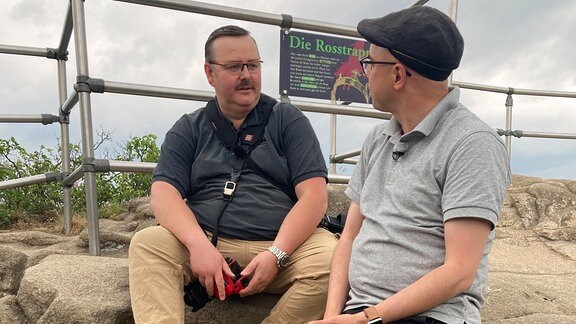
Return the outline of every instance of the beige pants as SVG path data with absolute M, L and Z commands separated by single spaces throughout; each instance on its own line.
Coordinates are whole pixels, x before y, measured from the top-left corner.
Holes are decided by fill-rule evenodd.
M 132 308 L 136 324 L 150 323 L 159 324 L 183 324 L 185 318 L 183 295 L 183 287 L 195 278 L 191 275 L 189 251 L 168 230 L 161 226 L 153 226 L 138 232 L 132 239 L 129 251 L 129 279 Z M 331 258 L 333 250 L 337 241 L 333 234 L 319 227 L 291 256 L 289 267 L 277 273 L 279 274 L 263 292 L 283 295 L 264 322 L 278 324 L 285 323 L 296 324 L 322 318 L 325 308 Z M 246 241 L 219 237 L 217 248 L 223 255 L 235 259 L 243 268 L 259 253 L 266 250 L 271 245 L 272 241 Z

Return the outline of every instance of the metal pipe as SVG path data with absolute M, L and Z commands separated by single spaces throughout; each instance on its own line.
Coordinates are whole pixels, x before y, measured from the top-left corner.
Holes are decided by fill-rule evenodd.
M 96 186 L 96 174 L 92 171 L 87 171 L 84 173 L 87 216 L 89 251 L 89 255 L 100 255 L 99 225 Z M 86 30 L 84 4 L 83 0 L 72 0 L 72 13 L 74 25 L 74 36 L 76 52 L 76 57 L 77 73 L 78 77 L 89 77 L 86 35 Z M 92 118 L 91 110 L 90 93 L 86 92 L 79 93 L 83 156 L 84 160 L 89 160 L 94 159 Z
M 421 6 L 427 3 L 429 1 L 427 0 L 418 0 L 411 5 L 409 6 L 412 7 Z
M 110 81 L 104 81 L 104 92 L 155 97 L 201 101 L 208 101 L 214 97 L 214 93 L 205 91 L 195 91 L 186 89 L 145 85 Z M 389 113 L 381 112 L 371 108 L 352 107 L 332 104 L 325 104 L 291 100 L 291 103 L 297 106 L 303 111 L 338 114 L 352 116 L 369 117 L 388 120 L 393 116 Z
M 506 119 L 505 140 L 505 144 L 509 162 L 511 158 L 511 144 L 512 118 L 512 114 L 513 100 L 512 95 L 513 91 L 510 87 L 507 97 L 505 105 L 506 107 Z
M 456 25 L 457 22 L 457 18 L 458 2 L 457 0 L 452 0 L 450 1 L 449 14 L 450 17 Z M 453 72 L 452 72 L 449 77 L 448 80 L 449 85 L 452 86 L 453 82 Z
M 334 174 L 329 174 L 328 177 L 328 182 L 332 184 L 346 184 L 349 182 L 350 178 L 350 176 L 345 176 Z
M 522 89 L 514 88 L 514 94 L 519 95 L 549 96 L 550 97 L 559 97 L 576 98 L 576 92 L 557 91 L 545 90 Z M 456 81 L 452 84 L 461 88 L 491 92 L 501 93 L 508 94 L 510 87 L 502 87 L 471 83 Z
M 205 91 L 196 91 L 187 89 L 146 85 L 127 83 L 108 81 L 104 81 L 104 92 L 113 93 L 154 97 L 203 101 L 208 101 L 214 97 L 214 93 Z
M 208 15 L 253 22 L 270 25 L 282 26 L 284 17 L 280 14 L 272 14 L 264 12 L 212 4 L 195 1 L 181 0 L 115 0 L 118 1 L 149 6 Z M 301 29 L 354 37 L 360 37 L 355 27 L 349 26 L 293 17 L 291 27 Z
M 70 148 L 69 123 L 60 123 L 61 137 L 61 162 L 62 160 L 61 170 L 63 175 L 68 175 L 70 172 Z M 65 235 L 69 235 L 72 229 L 72 194 L 70 186 L 63 186 L 63 209 L 64 221 Z M 58 60 L 58 79 L 59 103 L 61 107 L 65 104 L 67 97 L 66 61 L 62 60 Z M 70 5 L 69 8 L 69 13 L 71 18 Z M 68 115 L 62 112 L 60 111 L 61 114 Z
M 121 161 L 109 160 L 110 171 L 123 172 L 151 173 L 155 168 L 157 163 L 143 162 Z
M 60 41 L 58 48 L 58 56 L 63 57 L 67 55 L 67 51 L 71 37 L 73 29 L 73 24 L 71 4 L 69 2 L 68 4 L 65 21 L 61 36 Z
M 56 181 L 60 179 L 60 174 L 56 172 L 50 172 L 48 173 L 25 177 L 23 178 L 8 180 L 0 182 L 0 189 L 9 189 L 23 186 L 28 185 L 43 183 Z
M 5 115 L 0 115 L 0 122 L 11 123 L 35 123 L 50 124 L 54 122 L 58 122 L 59 118 L 58 116 L 47 114 L 7 114 Z
M 77 92 L 73 92 L 73 94 L 62 104 L 60 109 L 62 113 L 67 114 L 69 114 L 73 107 L 78 103 L 79 99 L 78 94 Z
M 335 114 L 331 114 L 330 117 L 330 157 L 334 156 L 336 153 L 337 148 L 336 147 L 336 137 L 337 119 L 337 115 Z M 331 158 L 329 164 L 329 172 L 332 173 L 336 173 L 336 163 L 334 163 Z
M 299 108 L 303 111 L 322 113 L 330 113 L 334 114 L 343 115 L 363 117 L 368 117 L 388 120 L 393 116 L 389 113 L 381 112 L 372 108 L 348 107 L 343 107 L 338 105 L 334 105 L 291 100 L 291 103 Z
M 358 149 L 356 150 L 355 150 L 333 156 L 333 160 L 335 161 L 339 161 L 351 157 L 359 156 L 362 150 Z
M 343 159 L 340 163 L 344 164 L 348 164 L 355 165 L 358 163 L 358 160 L 352 159 Z
M 449 11 L 449 15 L 451 18 L 455 23 L 457 22 L 458 6 L 458 0 L 451 0 L 450 3 Z
M 73 186 L 75 182 L 83 177 L 84 173 L 82 166 L 81 166 L 77 168 L 73 171 L 73 172 L 63 178 L 62 183 L 67 186 Z
M 31 56 L 46 57 L 48 53 L 48 49 L 46 48 L 28 47 L 22 46 L 4 45 L 0 45 L 0 53 L 8 54 L 25 55 Z
M 539 132 L 521 131 L 517 130 L 511 132 L 513 136 L 520 138 L 523 137 L 540 138 L 561 139 L 576 139 L 576 134 L 560 133 L 553 133 Z

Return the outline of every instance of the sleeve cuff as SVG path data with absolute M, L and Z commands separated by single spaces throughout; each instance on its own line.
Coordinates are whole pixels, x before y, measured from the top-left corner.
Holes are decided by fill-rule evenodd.
M 490 209 L 485 208 L 473 207 L 457 207 L 459 208 L 454 208 L 444 211 L 444 222 L 451 219 L 468 217 L 484 219 L 490 221 L 492 224 L 492 228 L 496 227 L 498 216 L 495 212 Z
M 152 178 L 152 183 L 159 181 L 165 182 L 173 186 L 180 194 L 182 198 L 185 198 L 186 196 L 186 192 L 178 182 L 170 178 L 162 176 L 156 176 Z

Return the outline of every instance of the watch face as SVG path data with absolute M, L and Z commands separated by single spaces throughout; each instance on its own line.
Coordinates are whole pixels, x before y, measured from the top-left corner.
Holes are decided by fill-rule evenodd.
M 282 269 L 286 268 L 289 262 L 289 258 L 288 255 L 285 255 L 285 256 L 279 259 L 278 262 L 278 266 Z

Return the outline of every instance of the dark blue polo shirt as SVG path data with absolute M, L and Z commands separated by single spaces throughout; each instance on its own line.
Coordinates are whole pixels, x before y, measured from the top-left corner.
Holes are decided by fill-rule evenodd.
M 237 158 L 220 142 L 211 128 L 204 107 L 180 118 L 168 132 L 162 145 L 158 164 L 154 171 L 153 181 L 165 181 L 176 188 L 194 213 L 201 226 L 208 231 L 212 231 L 222 202 L 222 194 L 225 182 L 230 179 L 233 166 L 238 164 Z M 327 171 L 317 138 L 309 121 L 299 109 L 287 103 L 282 103 L 275 106 L 270 116 L 263 141 L 253 150 L 250 158 L 279 183 L 294 186 L 303 181 L 315 177 L 327 177 Z M 248 240 L 273 240 L 287 214 L 293 206 L 293 202 L 286 194 L 253 171 L 245 167 L 237 184 L 233 200 L 226 208 L 220 221 L 220 236 Z M 249 114 L 238 131 L 242 131 L 246 126 L 260 123 L 263 107 L 272 107 L 276 103 L 275 99 L 262 94 L 259 103 Z

